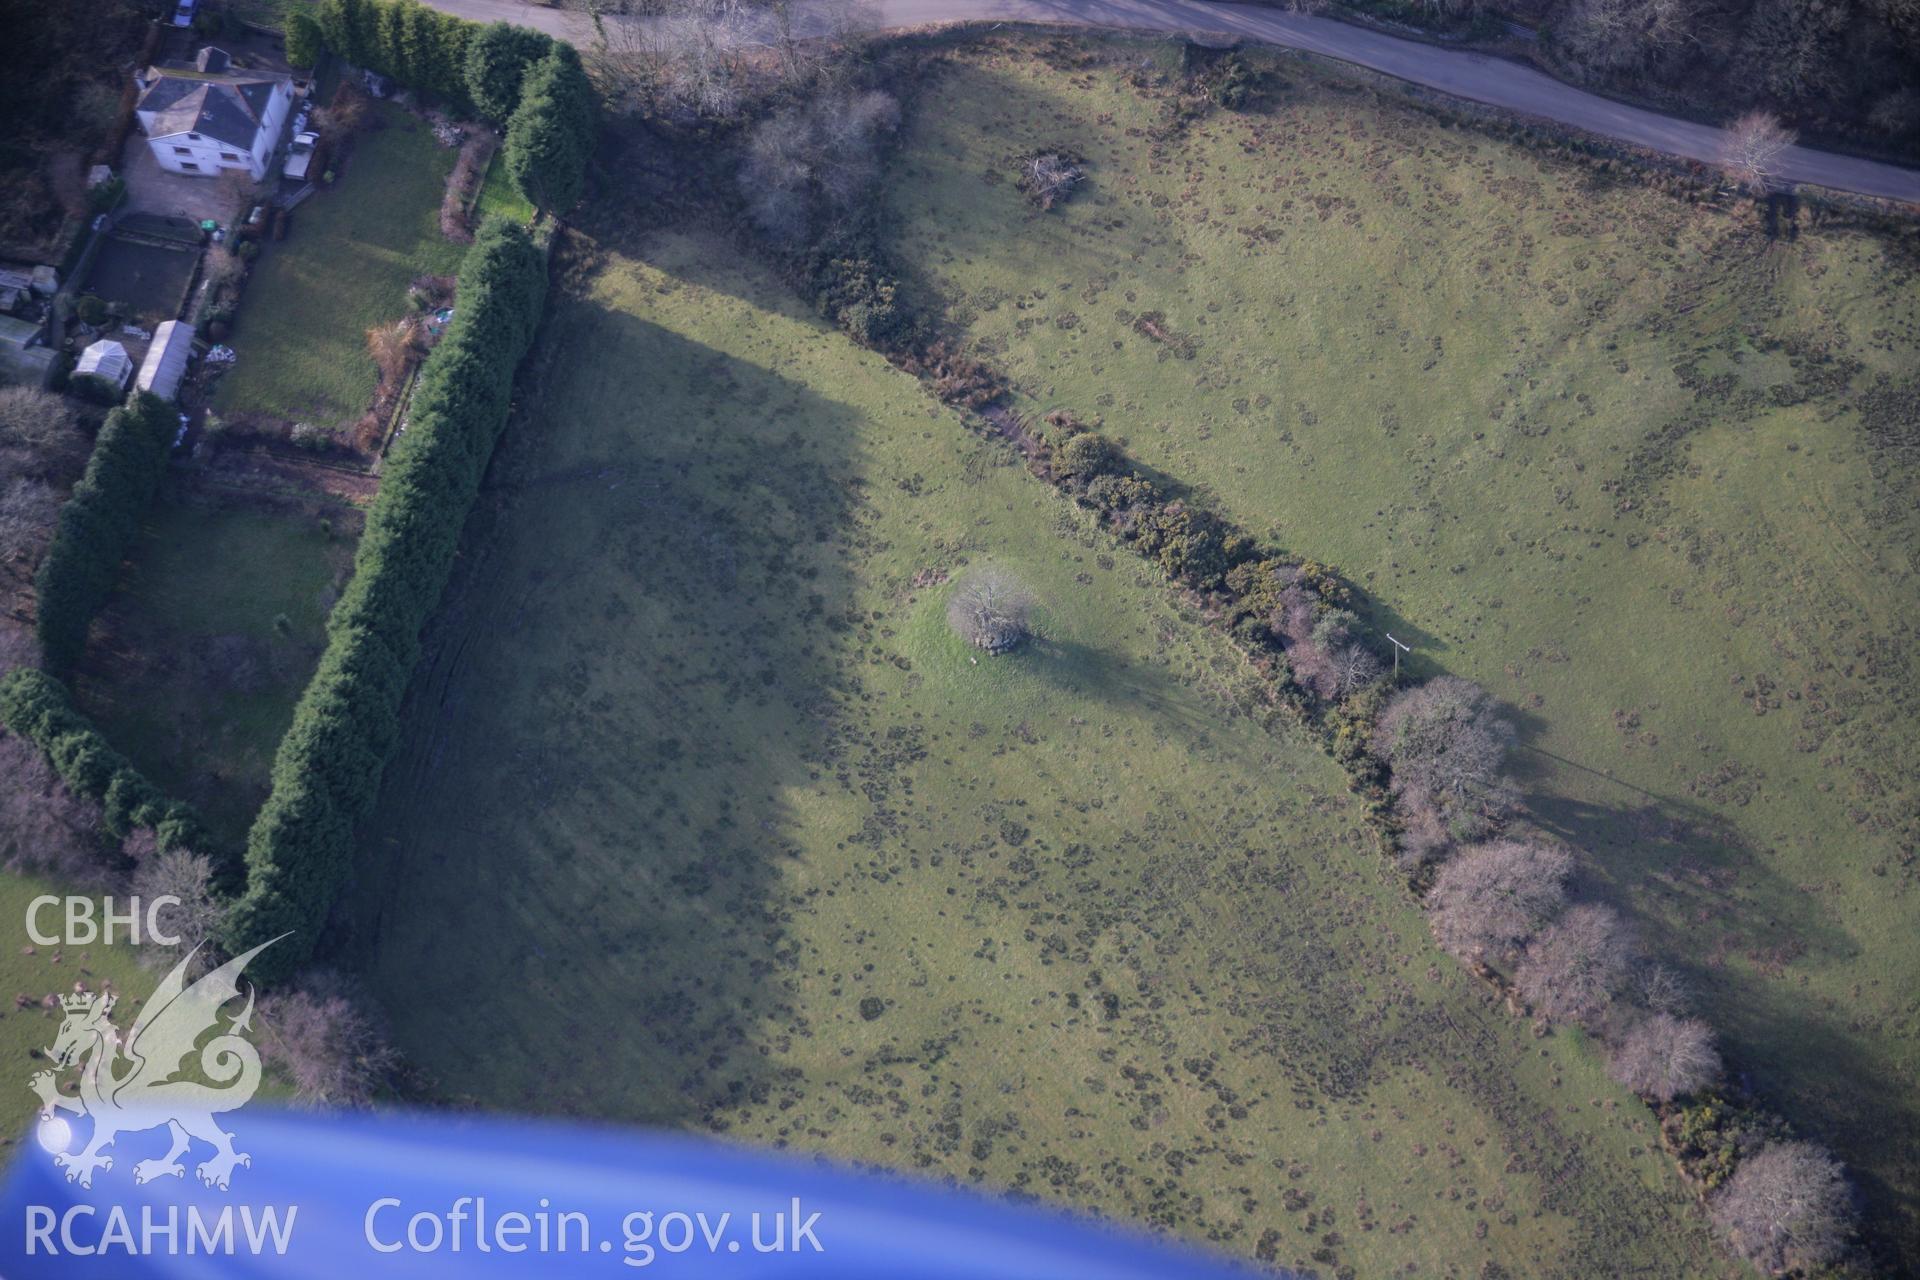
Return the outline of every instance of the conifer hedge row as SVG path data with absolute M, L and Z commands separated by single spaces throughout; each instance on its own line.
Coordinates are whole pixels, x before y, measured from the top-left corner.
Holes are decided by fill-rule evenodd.
M 354 825 L 369 813 L 399 734 L 401 705 L 419 650 L 419 637 L 448 580 L 460 534 L 508 412 L 515 369 L 531 343 L 545 301 L 545 253 L 522 228 L 496 220 L 484 225 L 460 270 L 455 319 L 422 367 L 404 432 L 390 453 L 358 547 L 353 577 L 329 618 L 327 647 L 276 754 L 269 797 L 249 833 L 246 852 L 247 886 L 229 925 L 229 947 L 236 953 L 288 932 L 294 935 L 253 962 L 263 979 L 285 978 L 308 957 L 352 864 Z
M 523 195 L 538 208 L 563 212 L 577 202 L 593 143 L 596 108 L 592 87 L 575 49 L 544 34 L 502 22 L 483 25 L 431 9 L 414 0 L 324 0 L 313 19 L 302 18 L 300 42 L 315 38 L 352 65 L 367 68 L 444 101 L 459 114 L 475 113 L 507 129 L 503 162 Z
M 71 791 L 103 805 L 105 828 L 114 839 L 123 839 L 136 828 L 153 828 L 161 850 L 187 849 L 210 856 L 219 865 L 221 858 L 195 809 L 166 796 L 108 744 L 89 719 L 74 706 L 68 689 L 61 681 L 40 670 L 20 667 L 0 680 L 0 724 L 39 747 Z
M 46 668 L 64 678 L 79 660 L 93 618 L 111 594 L 119 569 L 163 474 L 177 418 L 169 403 L 145 392 L 138 392 L 109 414 L 99 432 L 83 476 L 60 511 L 54 535 L 36 577 L 38 635 Z

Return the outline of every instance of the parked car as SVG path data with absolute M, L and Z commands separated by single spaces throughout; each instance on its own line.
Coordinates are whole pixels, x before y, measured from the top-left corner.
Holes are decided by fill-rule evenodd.
M 179 0 L 172 15 L 172 25 L 178 28 L 186 28 L 192 25 L 197 4 L 197 0 Z
M 294 135 L 282 172 L 286 178 L 297 181 L 306 180 L 317 140 L 317 133 L 304 131 Z

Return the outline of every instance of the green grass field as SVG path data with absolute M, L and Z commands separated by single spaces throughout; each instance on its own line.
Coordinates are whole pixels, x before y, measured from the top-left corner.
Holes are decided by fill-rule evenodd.
M 39 1150 L 34 1134 L 38 1103 L 27 1078 L 48 1064 L 40 1054 L 54 1045 L 63 1020 L 58 998 L 78 992 L 111 989 L 118 997 L 113 1020 L 125 1033 L 137 1017 L 140 1005 L 156 987 L 177 955 L 145 964 L 120 928 L 112 944 L 77 947 L 36 945 L 25 927 L 29 909 L 37 896 L 67 897 L 74 889 L 32 874 L 0 873 L 0 1054 L 15 1071 L 12 1086 L 0 1092 L 0 1149 L 11 1162 L 20 1144 L 29 1148 L 19 1159 L 51 1159 Z M 260 1102 L 286 1104 L 293 1096 L 292 1086 L 276 1068 L 268 1067 L 257 1095 Z M 60 935 L 66 928 L 61 906 L 41 907 L 35 921 L 45 936 Z M 150 1134 L 125 1142 L 118 1150 L 136 1149 L 143 1156 L 156 1140 L 164 1150 L 164 1139 Z M 78 1066 L 64 1074 L 61 1083 L 64 1092 L 76 1093 Z M 112 909 L 123 912 L 128 908 L 124 893 L 117 893 Z M 103 919 L 107 904 L 95 897 L 95 921 Z
M 490 217 L 502 217 L 521 225 L 528 223 L 535 214 L 534 206 L 515 188 L 508 174 L 497 150 L 491 161 L 474 208 L 474 223 L 475 227 Z
M 246 288 L 231 342 L 239 357 L 215 393 L 215 408 L 227 415 L 255 413 L 331 427 L 355 420 L 371 403 L 376 383 L 376 369 L 366 350 L 367 329 L 406 315 L 408 283 L 421 275 L 450 275 L 457 270 L 463 248 L 441 236 L 437 214 L 457 152 L 439 145 L 427 125 L 391 103 L 375 103 L 370 111 L 371 124 L 355 138 L 335 185 L 316 194 L 292 213 L 292 227 L 284 243 L 267 243 Z
M 1728 1274 L 1637 1103 L 1607 1081 L 1574 1037 L 1534 1038 L 1428 944 L 1417 909 L 1385 869 L 1338 770 L 1306 740 L 1268 724 L 1259 681 L 1142 566 L 910 380 L 846 341 L 716 238 L 663 236 L 623 252 L 607 246 L 551 299 L 535 377 L 495 462 L 469 551 L 415 682 L 409 732 L 367 839 L 349 944 L 434 1092 L 480 1106 L 686 1127 L 1072 1203 L 1329 1275 L 1505 1267 L 1513 1275 Z M 989 562 L 1017 573 L 1043 600 L 1044 639 L 1009 657 L 978 657 L 946 629 L 950 576 Z
M 41 878 L 9 871 L 0 875 L 0 920 L 6 945 L 0 947 L 0 1053 L 12 1069 L 8 1088 L 0 1091 L 0 1137 L 11 1159 L 13 1142 L 31 1142 L 29 1121 L 39 1105 L 27 1084 L 28 1078 L 47 1063 L 35 1053 L 53 1046 L 62 1021 L 57 998 L 75 993 L 81 983 L 91 992 L 109 985 L 118 992 L 141 996 L 152 989 L 157 975 L 140 967 L 132 948 L 122 945 L 71 948 L 37 946 L 30 941 L 25 922 L 33 899 L 45 895 L 63 897 L 71 890 Z M 48 934 L 58 934 L 64 927 L 60 907 L 43 908 L 37 923 Z M 49 997 L 55 998 L 51 1009 L 43 1003 Z
M 104 639 L 93 644 L 76 681 L 80 702 L 113 743 L 159 786 L 199 807 L 216 835 L 238 848 L 265 794 L 274 752 L 321 650 L 326 614 L 349 572 L 358 514 L 345 507 L 331 514 L 332 534 L 308 511 L 190 497 L 172 485 L 159 498 L 129 559 L 128 572 L 104 619 Z
M 913 270 L 917 297 L 1017 384 L 1020 411 L 1076 410 L 1257 534 L 1344 569 L 1373 592 L 1382 626 L 1416 645 L 1415 668 L 1482 680 L 1523 718 L 1526 799 L 1534 820 L 1591 851 L 1586 889 L 1630 913 L 1654 952 L 1685 966 L 1738 1067 L 1764 1098 L 1850 1161 L 1878 1226 L 1920 1261 L 1920 957 L 1913 850 L 1920 826 L 1920 731 L 1912 707 L 1920 511 L 1916 506 L 1916 263 L 1869 235 L 1828 227 L 1769 242 L 1751 206 L 1700 207 L 1450 127 L 1295 59 L 1282 60 L 1265 104 L 1166 135 L 1167 89 L 1128 76 L 1140 64 L 1171 69 L 1166 45 L 1005 40 L 962 52 L 919 96 L 889 185 L 895 254 Z M 1016 157 L 1057 148 L 1083 156 L 1089 181 L 1065 208 L 1039 215 L 1012 187 Z M 1142 315 L 1174 340 L 1144 337 Z

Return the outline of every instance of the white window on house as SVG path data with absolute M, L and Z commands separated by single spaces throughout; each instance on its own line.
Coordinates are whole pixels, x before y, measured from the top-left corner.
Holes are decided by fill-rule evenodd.
M 237 162 L 241 161 L 242 157 L 235 153 L 222 151 L 221 154 L 221 160 L 231 162 Z
M 196 133 L 189 133 L 188 136 L 191 141 L 200 141 L 200 136 Z
M 191 148 L 179 146 L 173 146 L 173 152 L 177 155 L 192 155 L 193 153 Z
M 195 162 L 180 162 L 180 168 L 184 170 L 198 171 L 199 167 Z

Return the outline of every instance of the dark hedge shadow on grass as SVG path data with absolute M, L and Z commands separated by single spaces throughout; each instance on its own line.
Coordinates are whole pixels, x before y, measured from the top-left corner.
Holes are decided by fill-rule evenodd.
M 1920 1220 L 1920 1132 L 1912 1131 L 1909 1089 L 1874 1060 L 1858 1053 L 1845 1003 L 1817 1007 L 1794 980 L 1801 956 L 1853 958 L 1862 945 L 1811 892 L 1775 873 L 1734 828 L 1699 806 L 1677 800 L 1605 806 L 1557 793 L 1545 779 L 1525 800 L 1532 822 L 1586 850 L 1574 895 L 1604 900 L 1635 928 L 1649 957 L 1679 970 L 1695 993 L 1694 1010 L 1713 1024 L 1737 1081 L 1803 1133 L 1842 1151 L 1880 1153 L 1848 1164 L 1869 1219 L 1885 1225 L 1875 1233 L 1896 1239 L 1911 1238 Z M 1796 1086 L 1810 1075 L 1806 1060 L 1817 1060 L 1826 1087 L 1811 1092 Z M 1906 1169 L 1898 1185 L 1885 1175 L 1889 1167 Z
M 728 1106 L 794 1087 L 768 1076 L 767 1043 L 812 1032 L 785 1002 L 776 975 L 787 966 L 781 862 L 800 854 L 782 835 L 797 819 L 779 798 L 827 757 L 832 724 L 819 710 L 843 675 L 833 660 L 832 621 L 847 612 L 851 590 L 838 540 L 850 521 L 860 416 L 799 384 L 569 290 L 556 292 L 537 365 L 468 531 L 465 559 L 410 695 L 407 736 L 365 843 L 348 955 L 365 970 L 435 1098 L 510 1109 L 725 1129 Z

